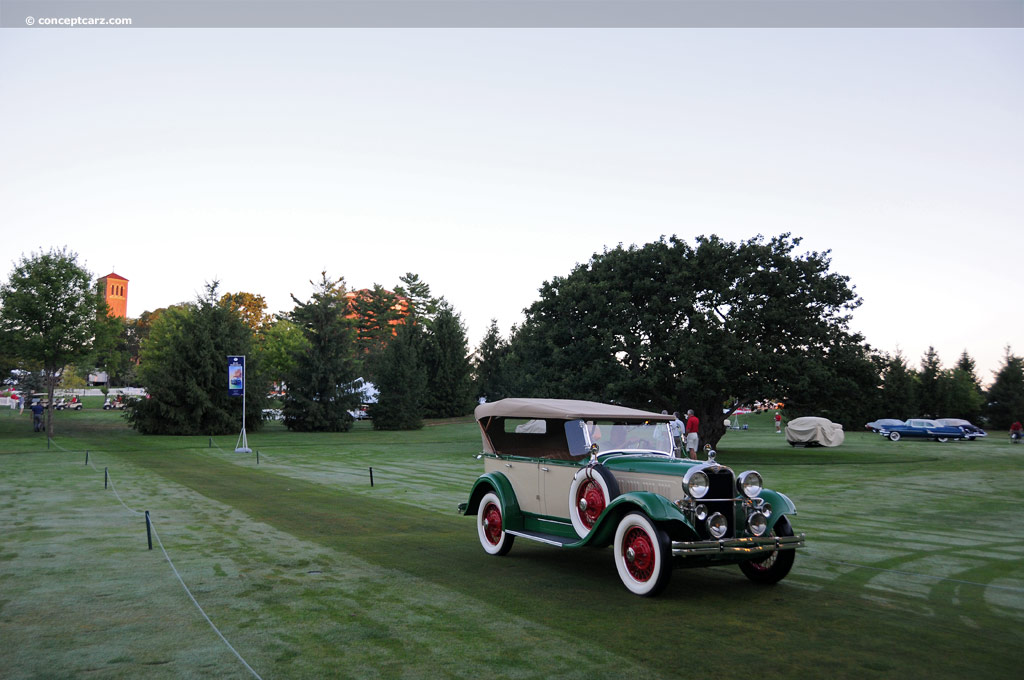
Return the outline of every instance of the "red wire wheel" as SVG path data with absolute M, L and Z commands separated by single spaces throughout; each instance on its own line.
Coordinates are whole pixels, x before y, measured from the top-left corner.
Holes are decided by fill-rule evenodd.
M 588 479 L 578 487 L 577 492 L 576 504 L 580 511 L 580 520 L 589 529 L 593 527 L 597 519 L 607 506 L 604 489 L 592 479 Z
M 568 504 L 569 516 L 575 530 L 581 538 L 585 538 L 595 526 L 598 519 L 612 501 L 619 496 L 618 484 L 611 472 L 601 464 L 584 467 L 576 472 L 569 490 Z
M 655 596 L 668 585 L 672 569 L 671 545 L 667 534 L 659 528 L 642 512 L 630 512 L 619 521 L 614 538 L 614 551 L 616 568 L 622 582 L 630 592 L 642 596 Z
M 478 518 L 478 534 L 481 545 L 487 553 L 498 556 L 507 554 L 511 548 L 515 537 L 505 532 L 505 523 L 500 500 L 494 492 L 487 492 L 480 501 L 477 514 Z
M 489 503 L 485 506 L 484 513 L 485 522 L 484 527 L 484 533 L 487 540 L 493 545 L 497 545 L 500 541 L 502 537 L 502 518 L 500 508 L 494 503 Z
M 655 565 L 654 546 L 650 536 L 641 527 L 632 527 L 626 532 L 623 544 L 623 552 L 622 557 L 626 563 L 626 567 L 632 577 L 638 581 L 643 582 L 649 581 L 653 574 Z

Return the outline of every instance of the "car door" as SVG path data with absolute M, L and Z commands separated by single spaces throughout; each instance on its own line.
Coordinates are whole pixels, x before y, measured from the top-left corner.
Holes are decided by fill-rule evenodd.
M 580 469 L 581 464 L 574 461 L 550 460 L 542 460 L 539 464 L 539 479 L 543 514 L 553 517 L 568 520 L 569 514 L 570 490 L 575 473 Z
M 543 514 L 541 495 L 539 488 L 539 470 L 538 459 L 518 456 L 504 456 L 496 459 L 486 459 L 485 469 L 490 472 L 500 472 L 508 479 L 515 493 L 521 511 L 536 514 Z

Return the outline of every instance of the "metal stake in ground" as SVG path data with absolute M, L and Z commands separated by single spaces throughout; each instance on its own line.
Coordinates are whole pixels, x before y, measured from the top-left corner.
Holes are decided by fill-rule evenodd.
M 151 523 L 150 516 L 148 509 L 145 513 L 145 518 L 147 534 L 148 545 L 148 549 L 151 550 L 153 549 L 152 542 Z

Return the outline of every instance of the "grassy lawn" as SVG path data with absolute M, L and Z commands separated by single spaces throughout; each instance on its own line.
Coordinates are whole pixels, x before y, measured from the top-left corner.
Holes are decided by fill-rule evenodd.
M 261 457 L 233 453 L 235 437 L 143 437 L 125 428 L 118 412 L 59 412 L 53 444 L 32 433 L 30 416 L 0 411 L 0 678 L 252 676 L 207 624 L 178 582 L 158 544 L 149 552 L 141 511 L 148 510 L 174 565 L 208 615 L 247 663 L 263 678 L 604 678 L 751 677 L 915 678 L 1014 677 L 1024 643 L 1024 527 L 1019 524 L 1024 488 L 1019 482 L 1024 446 L 1011 446 L 1002 433 L 974 443 L 892 442 L 855 429 L 839 449 L 790 449 L 765 416 L 749 418 L 750 430 L 731 432 L 719 446 L 719 461 L 740 470 L 754 468 L 799 507 L 792 524 L 809 538 L 789 578 L 773 588 L 753 586 L 734 567 L 678 570 L 665 594 L 651 601 L 632 596 L 620 585 L 609 550 L 564 551 L 520 540 L 505 558 L 488 557 L 479 546 L 472 520 L 454 512 L 481 469 L 478 431 L 471 419 L 434 423 L 412 433 L 377 433 L 365 422 L 345 434 L 291 434 L 275 423 L 248 438 Z M 117 490 L 103 490 L 106 467 Z

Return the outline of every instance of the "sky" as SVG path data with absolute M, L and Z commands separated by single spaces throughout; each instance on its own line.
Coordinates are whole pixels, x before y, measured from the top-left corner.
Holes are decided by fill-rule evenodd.
M 832 270 L 848 277 L 863 301 L 850 326 L 881 352 L 902 352 L 912 366 L 933 345 L 948 368 L 966 348 L 986 383 L 1001 364 L 1007 344 L 1024 353 L 1024 316 L 1020 311 L 1021 216 L 1024 212 L 1024 42 L 1014 30 L 376 29 L 248 29 L 28 30 L 0 29 L 0 280 L 7 280 L 17 257 L 66 245 L 96 277 L 115 271 L 129 280 L 128 316 L 195 298 L 209 280 L 219 280 L 221 291 L 262 293 L 274 313 L 308 298 L 322 270 L 356 288 L 397 285 L 404 272 L 415 272 L 460 313 L 474 347 L 494 317 L 506 336 L 546 280 L 564 275 L 606 247 L 712 233 L 734 241 L 789 232 L 804 239 L 797 252 L 831 250 Z

